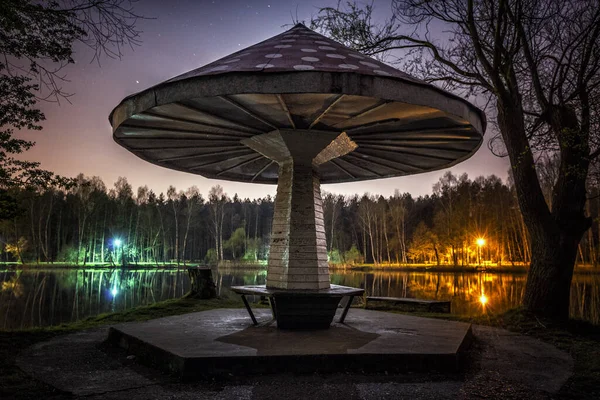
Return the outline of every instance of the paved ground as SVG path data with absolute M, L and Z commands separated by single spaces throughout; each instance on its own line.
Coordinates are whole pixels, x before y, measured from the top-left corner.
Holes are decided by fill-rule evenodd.
M 162 318 L 143 322 L 119 324 L 111 328 L 110 342 L 118 343 L 130 353 L 163 367 L 165 371 L 188 377 L 206 376 L 203 366 L 211 362 L 211 376 L 232 373 L 237 374 L 253 371 L 257 373 L 278 372 L 293 363 L 295 372 L 326 371 L 358 371 L 366 369 L 372 372 L 422 370 L 457 371 L 460 350 L 465 348 L 471 339 L 470 324 L 361 309 L 352 309 L 345 324 L 333 323 L 329 329 L 305 331 L 278 330 L 269 310 L 256 310 L 255 314 L 260 324 L 254 327 L 244 309 L 219 309 Z
M 140 365 L 121 350 L 105 349 L 100 345 L 106 337 L 106 329 L 93 330 L 56 338 L 33 346 L 19 357 L 18 364 L 23 370 L 63 391 L 65 398 L 134 400 L 139 399 L 325 399 L 460 399 L 475 398 L 540 399 L 549 398 L 561 387 L 571 374 L 574 363 L 569 355 L 535 339 L 488 327 L 473 326 L 475 340 L 471 349 L 467 370 L 462 374 L 388 373 L 369 374 L 365 373 L 294 374 L 283 370 L 279 374 L 249 377 L 229 376 L 218 381 L 206 381 L 199 383 L 182 383 L 172 377 Z

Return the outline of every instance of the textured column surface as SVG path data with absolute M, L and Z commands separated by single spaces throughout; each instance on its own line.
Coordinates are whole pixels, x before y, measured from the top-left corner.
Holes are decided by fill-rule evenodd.
M 304 130 L 279 130 L 248 139 L 243 143 L 280 164 L 267 275 L 267 288 L 316 290 L 330 288 L 325 231 L 318 173 L 318 165 L 352 151 L 356 146 L 344 133 Z
M 312 166 L 296 162 L 281 163 L 274 216 L 267 279 L 267 287 L 272 287 L 290 289 L 320 289 L 329 288 L 329 273 L 327 260 L 326 243 L 319 180 L 317 175 Z

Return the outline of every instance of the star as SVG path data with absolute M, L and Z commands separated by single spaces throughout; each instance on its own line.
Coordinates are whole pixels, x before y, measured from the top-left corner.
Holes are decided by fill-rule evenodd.
M 139 80 L 136 80 L 136 84 L 139 84 Z

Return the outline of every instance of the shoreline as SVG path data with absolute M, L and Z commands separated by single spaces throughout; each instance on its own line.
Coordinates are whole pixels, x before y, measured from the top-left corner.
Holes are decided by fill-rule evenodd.
M 352 265 L 330 264 L 328 269 L 332 272 L 363 272 L 367 273 L 396 272 L 439 273 L 480 273 L 503 274 L 528 274 L 529 266 L 523 265 L 485 266 L 481 267 L 473 266 L 461 266 L 416 264 L 392 265 L 376 265 L 372 264 Z M 143 270 L 185 270 L 189 268 L 202 267 L 225 270 L 267 270 L 267 266 L 263 263 L 235 263 L 229 262 L 221 265 L 209 265 L 193 264 L 187 265 L 165 264 L 132 264 L 123 266 L 109 265 L 79 265 L 60 263 L 21 264 L 13 263 L 0 264 L 0 270 L 50 270 L 54 269 L 77 270 L 85 270 L 89 269 L 113 271 L 118 270 L 128 271 Z M 600 274 L 600 266 L 584 265 L 575 267 L 574 274 Z

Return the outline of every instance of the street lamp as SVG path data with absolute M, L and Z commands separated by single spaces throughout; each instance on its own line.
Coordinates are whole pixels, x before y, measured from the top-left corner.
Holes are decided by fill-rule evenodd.
M 481 260 L 480 258 L 481 248 L 485 243 L 485 239 L 480 237 L 481 238 L 477 238 L 476 243 L 478 247 L 478 253 L 477 251 L 478 257 L 478 265 L 481 266 Z
M 485 307 L 488 301 L 488 299 L 487 297 L 483 292 L 479 298 L 479 300 L 482 306 Z

